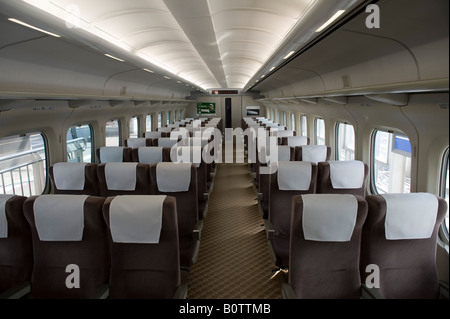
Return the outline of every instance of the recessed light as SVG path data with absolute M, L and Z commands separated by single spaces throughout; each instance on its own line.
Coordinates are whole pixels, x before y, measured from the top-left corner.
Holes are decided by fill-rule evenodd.
M 295 52 L 296 51 L 292 51 L 288 53 L 283 59 L 285 60 L 292 56 Z
M 103 54 L 106 56 L 112 59 L 122 62 L 123 62 L 125 61 L 121 59 L 116 57 L 109 54 Z
M 338 10 L 331 18 L 315 31 L 316 32 L 320 32 L 330 25 L 333 22 L 346 11 L 344 10 Z
M 28 24 L 19 20 L 12 18 L 8 18 L 9 21 L 16 23 L 21 25 L 41 32 L 52 36 L 55 37 L 59 38 L 61 36 L 50 32 L 36 27 Z

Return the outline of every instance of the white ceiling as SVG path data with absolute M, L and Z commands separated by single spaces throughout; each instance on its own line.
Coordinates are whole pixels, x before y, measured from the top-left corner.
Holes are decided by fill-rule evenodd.
M 153 65 L 161 68 L 204 89 L 230 88 L 241 89 L 248 85 L 254 76 L 276 54 L 284 56 L 293 48 L 283 50 L 291 31 L 299 32 L 299 27 L 305 19 L 316 18 L 316 27 L 322 24 L 335 13 L 336 6 L 345 9 L 359 1 L 353 0 L 333 0 L 333 7 L 324 12 L 324 3 L 331 0 L 126 0 L 23 0 L 28 3 L 66 21 L 66 26 L 81 28 L 149 62 L 149 70 Z

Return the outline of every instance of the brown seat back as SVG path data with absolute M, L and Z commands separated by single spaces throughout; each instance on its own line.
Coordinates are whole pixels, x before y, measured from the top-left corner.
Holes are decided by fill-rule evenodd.
M 365 197 L 365 183 L 368 172 L 368 165 L 359 161 L 330 161 L 328 162 L 322 162 L 318 163 L 317 192 L 318 193 L 353 194 Z M 330 171 L 333 170 L 334 174 Z
M 293 197 L 292 202 L 293 209 L 292 213 L 289 268 L 289 281 L 297 298 L 312 299 L 326 299 L 361 298 L 361 282 L 359 268 L 361 236 L 363 224 L 367 216 L 367 204 L 363 198 L 358 196 L 341 194 L 313 194 Z M 315 216 L 315 221 L 310 217 Z
M 26 199 L 24 196 L 10 195 L 0 195 L 0 210 L 1 218 L 5 218 L 5 232 L 3 235 L 3 230 L 0 230 L 0 293 L 12 288 L 24 282 L 30 281 L 33 264 L 33 258 L 31 234 L 30 227 L 23 213 L 23 204 Z
M 146 195 L 150 194 L 149 164 L 130 163 L 106 163 L 98 165 L 97 174 L 98 176 L 100 192 L 101 196 L 106 197 L 120 195 Z M 134 179 L 134 185 L 131 185 L 131 179 Z M 128 173 L 120 173 L 120 171 L 126 172 Z
M 97 164 L 89 163 L 69 163 L 63 162 L 52 165 L 49 170 L 50 178 L 54 194 L 66 194 L 100 196 L 99 184 L 97 174 Z M 81 176 L 84 180 L 84 184 L 80 178 Z
M 116 199 L 126 200 L 126 196 L 108 197 L 103 207 L 103 215 L 108 227 L 108 235 L 111 253 L 110 298 L 115 299 L 140 299 L 144 298 L 159 299 L 173 298 L 176 289 L 180 284 L 180 265 L 176 198 L 167 196 L 163 200 L 159 241 L 155 243 L 137 242 L 135 234 L 131 234 L 134 240 L 125 240 L 113 239 L 111 221 L 111 203 Z M 143 207 L 135 204 L 141 200 L 131 196 L 135 212 Z M 145 207 L 149 212 L 154 208 L 147 205 Z M 140 198 L 155 197 L 151 195 L 147 196 L 136 196 Z M 157 206 L 156 210 L 161 208 Z
M 367 266 L 373 264 L 379 267 L 380 274 L 379 291 L 385 298 L 402 299 L 410 298 L 415 299 L 439 298 L 439 281 L 436 266 L 436 250 L 438 231 L 447 211 L 447 204 L 445 200 L 434 195 L 425 193 L 412 193 L 410 194 L 395 194 L 373 195 L 366 197 L 369 207 L 369 214 L 363 230 L 361 265 L 362 278 L 364 283 L 369 273 L 365 271 Z M 402 231 L 403 236 L 399 236 L 395 226 Z M 387 230 L 385 225 L 389 225 Z
M 109 271 L 109 253 L 107 241 L 107 230 L 102 215 L 102 207 L 105 199 L 101 197 L 78 195 L 42 195 L 28 198 L 24 203 L 24 214 L 31 228 L 34 257 L 34 264 L 31 282 L 31 298 L 74 298 L 81 299 L 93 297 L 99 287 L 108 283 Z M 69 288 L 66 284 L 71 272 L 66 269 L 71 265 L 76 265 L 79 269 L 79 288 Z M 67 217 L 75 216 L 74 211 L 77 215 L 77 219 L 68 221 Z M 72 233 L 77 233 L 79 237 L 75 238 Z

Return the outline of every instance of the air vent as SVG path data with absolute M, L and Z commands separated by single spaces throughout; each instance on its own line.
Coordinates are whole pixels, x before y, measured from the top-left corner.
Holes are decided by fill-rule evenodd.
M 342 75 L 343 87 L 346 88 L 351 88 L 351 80 L 349 75 L 344 75 L 343 77 Z

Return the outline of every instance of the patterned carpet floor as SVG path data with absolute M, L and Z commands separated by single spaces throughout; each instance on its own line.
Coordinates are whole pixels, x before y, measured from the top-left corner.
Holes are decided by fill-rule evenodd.
M 218 164 L 214 181 L 214 188 L 210 195 L 208 213 L 204 221 L 200 248 L 197 262 L 190 270 L 188 285 L 188 299 L 281 299 L 281 280 L 278 276 L 272 279 L 272 269 L 275 267 L 269 255 L 263 221 L 258 211 L 256 196 L 252 183 L 247 164 Z

